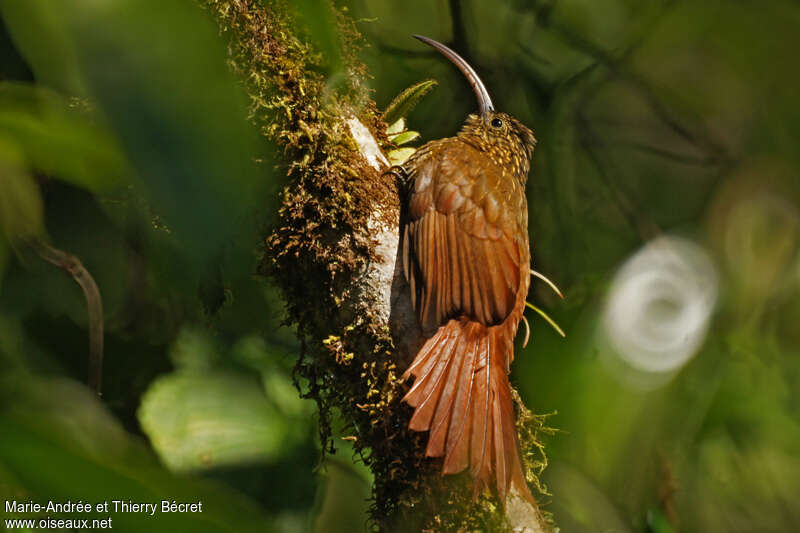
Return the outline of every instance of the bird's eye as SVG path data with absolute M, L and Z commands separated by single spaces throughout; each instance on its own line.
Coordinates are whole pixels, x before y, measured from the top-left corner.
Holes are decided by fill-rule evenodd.
M 500 128 L 503 126 L 503 122 L 502 120 L 498 118 L 494 118 L 491 122 L 491 126 L 495 128 Z

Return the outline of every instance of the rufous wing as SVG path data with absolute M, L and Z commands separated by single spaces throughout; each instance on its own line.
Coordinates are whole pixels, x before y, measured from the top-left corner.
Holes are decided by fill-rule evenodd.
M 430 335 L 450 318 L 463 315 L 487 326 L 502 323 L 517 304 L 517 295 L 520 289 L 522 246 L 513 218 L 504 213 L 495 186 L 499 178 L 490 174 L 501 171 L 496 167 L 476 165 L 464 160 L 463 143 L 454 142 L 451 149 L 446 145 L 437 152 L 438 157 L 424 159 L 415 170 L 414 185 L 409 202 L 409 220 L 405 227 L 403 238 L 403 259 L 406 276 L 412 288 L 413 303 L 425 333 Z

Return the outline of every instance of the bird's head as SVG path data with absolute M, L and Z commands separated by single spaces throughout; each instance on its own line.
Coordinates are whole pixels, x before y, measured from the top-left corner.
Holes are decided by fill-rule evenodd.
M 459 68 L 468 80 L 476 95 L 480 113 L 469 115 L 459 135 L 462 139 L 486 153 L 497 164 L 505 168 L 509 168 L 523 180 L 526 180 L 536 140 L 532 131 L 518 120 L 507 113 L 496 111 L 484 84 L 469 64 L 460 56 L 448 47 L 432 39 L 415 34 L 414 37 L 435 48 Z

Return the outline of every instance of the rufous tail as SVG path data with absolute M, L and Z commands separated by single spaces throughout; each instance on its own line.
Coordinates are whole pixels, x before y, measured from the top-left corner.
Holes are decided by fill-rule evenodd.
M 506 324 L 490 327 L 465 319 L 453 319 L 438 329 L 435 335 L 428 339 L 404 375 L 405 379 L 413 375 L 416 381 L 403 399 L 415 409 L 409 427 L 414 431 L 430 431 L 426 452 L 429 457 L 444 457 L 443 474 L 451 474 L 461 472 L 468 467 L 474 483 L 475 495 L 494 484 L 500 499 L 504 503 L 512 484 L 519 495 L 533 502 L 522 468 L 507 368 L 513 357 L 512 337 Z

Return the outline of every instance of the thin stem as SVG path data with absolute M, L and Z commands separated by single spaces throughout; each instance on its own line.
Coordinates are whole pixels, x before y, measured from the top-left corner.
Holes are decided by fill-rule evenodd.
M 102 301 L 98 286 L 91 275 L 76 256 L 55 248 L 41 241 L 35 241 L 32 246 L 39 256 L 46 261 L 68 272 L 82 289 L 86 301 L 88 317 L 89 340 L 88 385 L 94 390 L 98 397 L 101 397 L 103 353 L 104 346 Z
M 552 281 L 542 274 L 537 271 L 530 269 L 530 273 L 534 276 L 545 282 L 559 297 L 563 299 L 564 297 L 560 290 L 558 288 Z
M 566 336 L 564 332 L 553 319 L 548 316 L 544 311 L 529 302 L 526 302 L 526 306 L 533 310 L 537 313 L 549 323 L 562 337 Z

